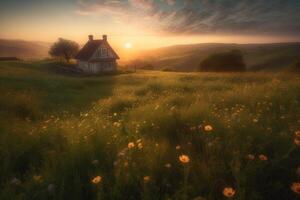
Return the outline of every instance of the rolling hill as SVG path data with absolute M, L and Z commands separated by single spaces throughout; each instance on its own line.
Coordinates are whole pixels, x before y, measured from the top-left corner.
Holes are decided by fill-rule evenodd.
M 44 58 L 48 56 L 48 51 L 50 44 L 45 42 L 28 41 L 18 40 L 12 40 L 0 39 L 0 57 L 11 57 L 9 56 L 17 57 L 23 59 L 29 59 Z
M 210 43 L 204 44 L 182 45 L 173 46 L 152 50 L 142 52 L 138 57 L 154 66 L 157 69 L 168 69 L 178 71 L 196 71 L 201 61 L 211 54 L 237 49 L 241 50 L 244 54 L 245 61 L 249 70 L 277 70 L 291 65 L 299 59 L 300 55 L 300 43 L 285 43 L 263 44 L 232 44 Z

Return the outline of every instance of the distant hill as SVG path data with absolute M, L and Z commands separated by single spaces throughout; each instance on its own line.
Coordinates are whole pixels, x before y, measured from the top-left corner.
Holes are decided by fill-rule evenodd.
M 40 42 L 30 41 L 16 40 L 12 40 L 0 39 L 0 57 L 16 57 L 24 59 L 37 58 L 43 58 L 48 56 L 48 51 L 50 44 L 51 43 Z
M 289 66 L 300 58 L 300 42 L 298 43 L 285 43 L 263 44 L 231 44 L 209 43 L 203 44 L 183 45 L 179 45 L 162 48 L 141 52 L 138 57 L 150 63 L 157 69 L 168 69 L 178 71 L 196 71 L 201 61 L 212 54 L 238 49 L 242 51 L 244 55 L 245 61 L 249 70 L 277 70 Z

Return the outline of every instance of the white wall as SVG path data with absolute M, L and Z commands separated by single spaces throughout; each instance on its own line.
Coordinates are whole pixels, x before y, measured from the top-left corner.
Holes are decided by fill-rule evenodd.
M 78 68 L 79 68 L 83 71 L 87 73 L 98 74 L 96 73 L 107 72 L 112 72 L 117 70 L 117 66 L 116 62 L 92 62 L 78 61 Z

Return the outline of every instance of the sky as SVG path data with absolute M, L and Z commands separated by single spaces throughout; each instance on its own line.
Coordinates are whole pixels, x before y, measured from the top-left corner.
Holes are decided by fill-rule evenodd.
M 101 38 L 103 34 L 107 34 L 110 42 L 119 49 L 149 49 L 178 44 L 205 43 L 259 43 L 282 42 L 300 41 L 300 0 L 0 0 L 0 38 L 52 42 L 61 37 L 74 40 L 80 44 L 85 44 L 88 34 L 93 34 L 96 39 Z

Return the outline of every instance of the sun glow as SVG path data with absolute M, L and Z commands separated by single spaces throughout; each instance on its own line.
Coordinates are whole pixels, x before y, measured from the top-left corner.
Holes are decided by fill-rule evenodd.
M 125 48 L 127 49 L 131 49 L 133 47 L 132 43 L 128 42 L 127 41 L 124 45 Z

